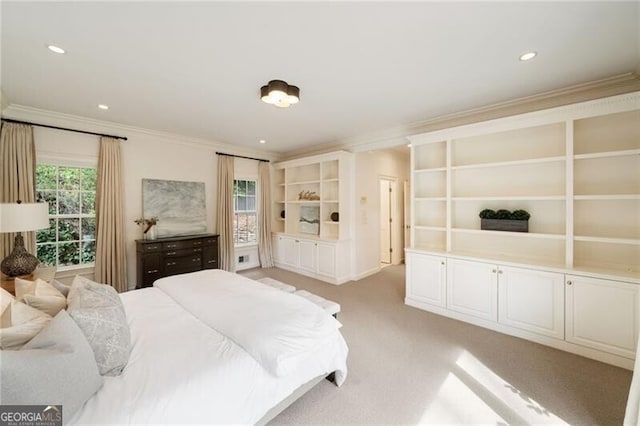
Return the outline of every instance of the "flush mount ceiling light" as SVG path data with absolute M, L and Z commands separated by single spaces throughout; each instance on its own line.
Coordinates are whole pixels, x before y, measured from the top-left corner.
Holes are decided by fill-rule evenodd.
M 58 54 L 64 54 L 65 52 L 66 51 L 62 48 L 54 45 L 47 45 L 47 48 L 51 51 Z
M 299 97 L 300 89 L 296 86 L 290 85 L 281 80 L 272 80 L 266 85 L 261 87 L 260 91 L 261 93 L 261 100 L 266 103 L 274 105 L 281 108 L 285 108 L 290 106 L 299 102 Z
M 520 61 L 528 61 L 536 57 L 537 56 L 537 52 L 533 51 L 529 52 L 527 52 L 523 54 L 519 57 Z

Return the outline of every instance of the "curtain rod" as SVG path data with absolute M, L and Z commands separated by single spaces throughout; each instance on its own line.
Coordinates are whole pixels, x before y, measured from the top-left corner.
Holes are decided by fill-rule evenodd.
M 217 155 L 220 155 L 233 157 L 246 159 L 258 161 L 263 162 L 270 162 L 270 160 L 255 158 L 244 156 L 229 154 L 220 152 L 216 152 Z
M 98 133 L 86 131 L 67 128 L 54 126 L 35 123 L 11 119 L 1 118 L 1 122 L 2 121 L 10 123 L 24 124 L 41 127 L 74 132 L 88 134 L 98 136 L 109 137 L 122 140 L 128 140 L 128 138 L 120 136 L 105 134 Z

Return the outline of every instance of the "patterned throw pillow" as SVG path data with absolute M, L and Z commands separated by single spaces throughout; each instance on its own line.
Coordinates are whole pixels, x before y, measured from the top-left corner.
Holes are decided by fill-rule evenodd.
M 78 325 L 87 339 L 93 351 L 101 375 L 116 376 L 120 374 L 128 361 L 130 350 L 130 332 L 124 308 L 117 292 L 110 286 L 96 283 L 81 276 L 76 276 L 72 284 L 68 297 L 68 312 Z

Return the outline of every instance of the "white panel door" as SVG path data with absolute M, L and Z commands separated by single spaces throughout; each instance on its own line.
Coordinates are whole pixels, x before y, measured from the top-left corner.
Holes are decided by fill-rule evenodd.
M 635 358 L 638 332 L 638 285 L 608 280 L 567 275 L 565 288 L 566 294 L 566 340 L 575 343 L 630 358 Z
M 455 259 L 447 259 L 447 307 L 451 310 L 489 320 L 497 322 L 497 267 L 491 264 Z
M 382 178 L 380 181 L 380 261 L 383 263 L 390 264 L 392 260 L 391 257 L 391 192 L 391 181 Z
M 282 260 L 284 264 L 294 267 L 297 267 L 299 262 L 298 243 L 294 238 L 281 236 L 279 242 L 280 246 L 280 250 L 282 254 Z
M 499 301 L 499 322 L 504 324 L 540 334 L 564 340 L 564 274 L 540 271 L 529 269 L 499 266 L 498 271 Z
M 317 243 L 317 255 L 318 273 L 324 275 L 334 277 L 336 274 L 336 249 L 335 245 L 331 244 L 323 243 Z
M 299 239 L 297 244 L 299 248 L 299 268 L 309 272 L 316 272 L 317 266 L 317 242 L 309 240 L 305 240 Z
M 407 253 L 406 257 L 407 265 L 407 297 L 423 302 L 443 307 L 446 305 L 445 292 L 446 283 L 445 279 L 446 275 L 446 261 L 444 257 L 425 255 L 413 253 Z

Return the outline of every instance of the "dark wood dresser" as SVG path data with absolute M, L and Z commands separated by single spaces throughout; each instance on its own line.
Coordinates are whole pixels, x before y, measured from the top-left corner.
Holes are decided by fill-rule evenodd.
M 201 234 L 192 236 L 164 238 L 153 240 L 136 240 L 137 264 L 137 283 L 136 288 L 140 288 L 152 286 L 154 281 L 166 276 L 197 271 L 204 269 L 218 269 L 218 235 L 210 234 Z

